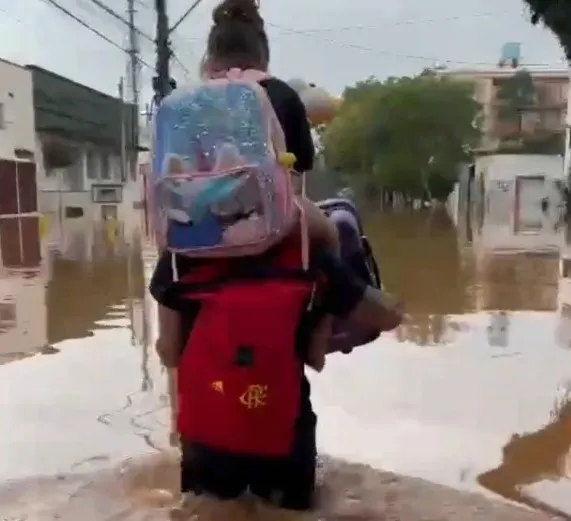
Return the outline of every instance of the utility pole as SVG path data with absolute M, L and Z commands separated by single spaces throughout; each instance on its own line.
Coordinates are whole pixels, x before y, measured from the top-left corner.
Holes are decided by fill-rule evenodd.
M 128 180 L 126 144 L 126 121 L 125 112 L 126 108 L 125 104 L 124 85 L 124 79 L 122 76 L 118 85 L 118 93 L 120 101 L 121 146 L 121 150 L 120 154 L 121 160 L 121 166 L 120 170 L 121 176 L 121 181 L 124 183 Z
M 129 26 L 129 48 L 128 52 L 129 56 L 129 72 L 128 76 L 130 85 L 129 85 L 131 92 L 131 99 L 136 107 L 137 115 L 139 110 L 139 88 L 140 66 L 138 34 L 135 23 L 135 16 L 136 12 L 135 7 L 135 0 L 127 0 L 127 11 Z
M 191 13 L 198 7 L 202 0 L 195 0 L 175 24 L 169 28 L 169 24 L 167 10 L 167 0 L 155 0 L 155 8 L 157 17 L 156 32 L 156 51 L 157 55 L 156 66 L 156 75 L 153 79 L 153 89 L 155 92 L 154 105 L 159 105 L 164 98 L 173 90 L 176 88 L 176 81 L 170 77 L 170 59 L 173 54 L 170 45 L 170 36 Z
M 155 102 L 158 106 L 164 98 L 170 93 L 171 89 L 170 69 L 169 64 L 172 52 L 170 48 L 169 33 L 169 26 L 167 10 L 167 0 L 155 0 L 155 7 L 157 16 L 156 33 L 156 48 L 157 52 L 156 69 L 156 75 L 153 79 L 153 88 L 155 92 Z

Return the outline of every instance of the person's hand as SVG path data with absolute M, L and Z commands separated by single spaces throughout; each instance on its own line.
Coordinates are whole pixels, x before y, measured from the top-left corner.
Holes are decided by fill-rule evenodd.
M 385 311 L 384 310 L 382 329 L 384 331 L 390 331 L 397 328 L 402 323 L 404 314 L 404 305 L 401 301 L 391 294 L 381 289 L 381 301 Z
M 307 360 L 308 365 L 318 372 L 321 372 L 324 368 L 326 361 L 326 355 L 329 349 L 329 344 L 331 340 L 333 329 L 333 317 L 329 316 L 325 316 L 317 325 L 311 336 Z

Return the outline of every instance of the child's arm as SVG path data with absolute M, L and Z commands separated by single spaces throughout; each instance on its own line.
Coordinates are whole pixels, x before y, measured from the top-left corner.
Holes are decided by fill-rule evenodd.
M 317 372 L 321 372 L 325 366 L 326 358 L 329 349 L 329 345 L 333 331 L 333 321 L 334 317 L 331 315 L 325 315 L 319 322 L 312 333 L 308 353 L 307 364 Z
M 304 198 L 299 200 L 306 217 L 311 244 L 323 247 L 337 255 L 340 253 L 340 241 L 338 231 L 335 225 L 321 210 L 314 202 Z
M 156 344 L 156 351 L 163 365 L 170 369 L 176 368 L 178 364 L 180 355 L 182 351 L 182 330 L 181 323 L 182 317 L 178 312 L 168 308 L 163 305 L 159 304 L 158 309 L 158 318 L 159 332 Z
M 178 433 L 176 427 L 176 421 L 178 409 L 177 380 L 177 368 L 182 350 L 182 331 L 181 322 L 182 318 L 179 313 L 160 304 L 159 305 L 158 315 L 159 321 L 159 333 L 156 345 L 156 351 L 162 363 L 167 369 L 167 389 L 170 406 L 170 430 L 169 439 L 171 446 L 177 446 L 179 441 Z
M 337 228 L 331 220 L 322 212 L 320 208 L 311 201 L 307 199 L 302 199 L 301 203 L 307 219 L 310 242 L 314 246 L 323 248 L 337 256 L 340 254 L 340 241 Z M 333 331 L 333 326 L 334 316 L 327 314 L 320 321 L 313 332 L 311 337 L 308 355 L 308 363 L 316 372 L 321 372 L 325 366 L 326 356 Z
M 383 331 L 390 331 L 399 326 L 403 317 L 402 305 L 398 300 L 386 292 L 365 284 L 337 257 L 326 251 L 321 250 L 318 260 L 319 267 L 327 280 L 327 286 L 323 300 L 325 310 L 333 315 L 370 327 L 377 328 Z

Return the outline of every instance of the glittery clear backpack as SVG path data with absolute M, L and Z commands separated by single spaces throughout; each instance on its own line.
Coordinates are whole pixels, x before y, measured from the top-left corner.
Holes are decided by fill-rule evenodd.
M 294 197 L 290 173 L 295 157 L 287 153 L 283 131 L 265 91 L 258 82 L 268 77 L 259 71 L 232 69 L 214 78 L 206 79 L 194 88 L 177 90 L 163 101 L 155 116 L 153 143 L 153 169 L 149 206 L 153 214 L 153 223 L 159 247 L 191 257 L 228 257 L 260 254 L 280 241 L 299 220 L 299 210 Z

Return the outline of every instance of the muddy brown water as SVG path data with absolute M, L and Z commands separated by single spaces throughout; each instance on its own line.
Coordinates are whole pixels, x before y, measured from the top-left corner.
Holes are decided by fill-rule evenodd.
M 405 300 L 409 318 L 399 330 L 348 356 L 330 356 L 324 373 L 312 376 L 314 404 L 319 415 L 318 445 L 324 454 L 487 496 L 498 495 L 512 501 L 571 512 L 571 280 L 567 279 L 567 246 L 563 237 L 536 238 L 533 251 L 495 254 L 483 234 L 475 234 L 470 241 L 441 214 L 409 214 L 369 218 L 368 231 L 379 257 L 384 282 Z M 156 489 L 176 490 L 175 462 L 168 446 L 168 413 L 165 376 L 151 348 L 155 332 L 154 306 L 144 288 L 154 262 L 154 250 L 135 225 L 110 233 L 89 222 L 63 223 L 47 233 L 41 244 L 44 262 L 39 266 L 0 271 L 0 519 L 76 519 L 89 510 L 94 520 L 154 519 L 149 512 L 168 498 Z

